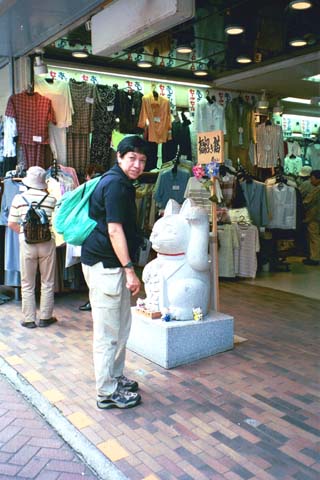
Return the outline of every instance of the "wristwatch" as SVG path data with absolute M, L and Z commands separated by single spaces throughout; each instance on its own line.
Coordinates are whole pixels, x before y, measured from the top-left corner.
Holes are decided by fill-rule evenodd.
M 129 261 L 126 265 L 123 266 L 123 268 L 128 268 L 133 269 L 134 267 L 133 263 L 131 262 L 133 261 Z

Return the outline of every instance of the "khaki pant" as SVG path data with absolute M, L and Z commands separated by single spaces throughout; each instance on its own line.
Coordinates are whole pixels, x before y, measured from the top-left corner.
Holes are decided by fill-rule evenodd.
M 131 322 L 130 292 L 126 287 L 126 277 L 122 268 L 104 268 L 101 261 L 93 266 L 89 266 L 82 264 L 83 273 L 87 284 L 89 288 L 89 297 L 92 309 L 93 327 L 93 357 L 95 373 L 97 395 L 108 395 L 113 393 L 117 386 L 117 382 L 116 377 L 122 376 L 125 362 L 126 346 L 130 331 Z
M 307 225 L 308 231 L 309 245 L 309 249 L 310 259 L 317 261 L 320 261 L 320 223 L 318 222 L 309 222 Z
M 36 277 L 39 266 L 41 284 L 40 301 L 40 319 L 48 319 L 52 317 L 54 304 L 54 286 L 56 255 L 56 245 L 53 239 L 47 242 L 33 244 L 29 244 L 25 242 L 23 233 L 19 235 L 20 251 L 21 287 L 22 305 L 22 312 L 24 316 L 25 322 L 31 322 L 36 321 L 36 302 L 35 295 Z

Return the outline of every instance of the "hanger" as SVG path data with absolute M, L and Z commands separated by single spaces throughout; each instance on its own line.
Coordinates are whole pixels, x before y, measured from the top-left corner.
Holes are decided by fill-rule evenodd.
M 157 100 L 159 96 L 158 92 L 156 90 L 156 85 L 157 84 L 153 83 L 151 85 L 152 94 L 155 100 Z

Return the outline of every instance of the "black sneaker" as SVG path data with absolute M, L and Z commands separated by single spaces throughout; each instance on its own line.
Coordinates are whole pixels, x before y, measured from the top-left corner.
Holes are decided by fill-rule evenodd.
M 320 262 L 318 261 L 313 260 L 309 258 L 305 259 L 304 258 L 303 263 L 304 265 L 313 266 L 318 266 Z
M 133 407 L 139 404 L 141 400 L 141 396 L 137 393 L 130 392 L 125 390 L 122 390 L 118 387 L 115 392 L 111 395 L 107 396 L 98 396 L 97 400 L 97 404 L 98 408 L 103 409 L 117 408 L 124 409 Z
M 135 392 L 137 391 L 139 387 L 138 382 L 135 381 L 130 379 L 123 375 L 119 376 L 121 377 L 117 377 L 118 385 L 119 388 L 130 392 Z

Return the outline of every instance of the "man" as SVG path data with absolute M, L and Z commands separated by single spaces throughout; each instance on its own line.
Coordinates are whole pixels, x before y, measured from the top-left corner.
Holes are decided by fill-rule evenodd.
M 104 409 L 133 407 L 141 401 L 141 396 L 137 393 L 138 383 L 125 377 L 123 373 L 125 361 L 126 346 L 131 326 L 131 309 L 130 294 L 135 295 L 139 292 L 141 284 L 136 274 L 132 263 L 141 241 L 136 220 L 135 190 L 133 183 L 143 172 L 147 159 L 147 143 L 138 136 L 130 136 L 123 139 L 118 146 L 117 157 L 118 163 L 101 179 L 91 197 L 89 211 L 91 217 L 97 221 L 97 226 L 82 245 L 81 259 L 84 276 L 88 286 L 93 320 L 93 355 L 97 394 L 97 407 Z
M 307 225 L 309 245 L 309 257 L 302 262 L 306 265 L 315 266 L 320 265 L 320 170 L 313 170 L 310 175 L 310 180 L 304 182 L 299 188 L 302 196 L 305 213 L 305 221 Z
M 36 321 L 36 307 L 35 292 L 36 278 L 38 267 L 40 271 L 41 284 L 40 307 L 40 316 L 39 327 L 46 327 L 58 321 L 53 315 L 54 299 L 54 282 L 56 258 L 56 248 L 55 241 L 53 237 L 48 241 L 42 243 L 28 244 L 25 240 L 22 224 L 26 216 L 29 206 L 23 197 L 30 202 L 39 202 L 47 195 L 46 172 L 42 167 L 37 166 L 33 166 L 28 169 L 25 179 L 23 179 L 23 183 L 28 189 L 27 191 L 16 195 L 13 199 L 8 218 L 8 227 L 19 234 L 21 284 L 22 308 L 24 319 L 21 325 L 27 328 L 34 328 L 37 326 Z M 52 214 L 57 200 L 53 196 L 48 195 L 40 206 L 45 210 L 50 223 Z

